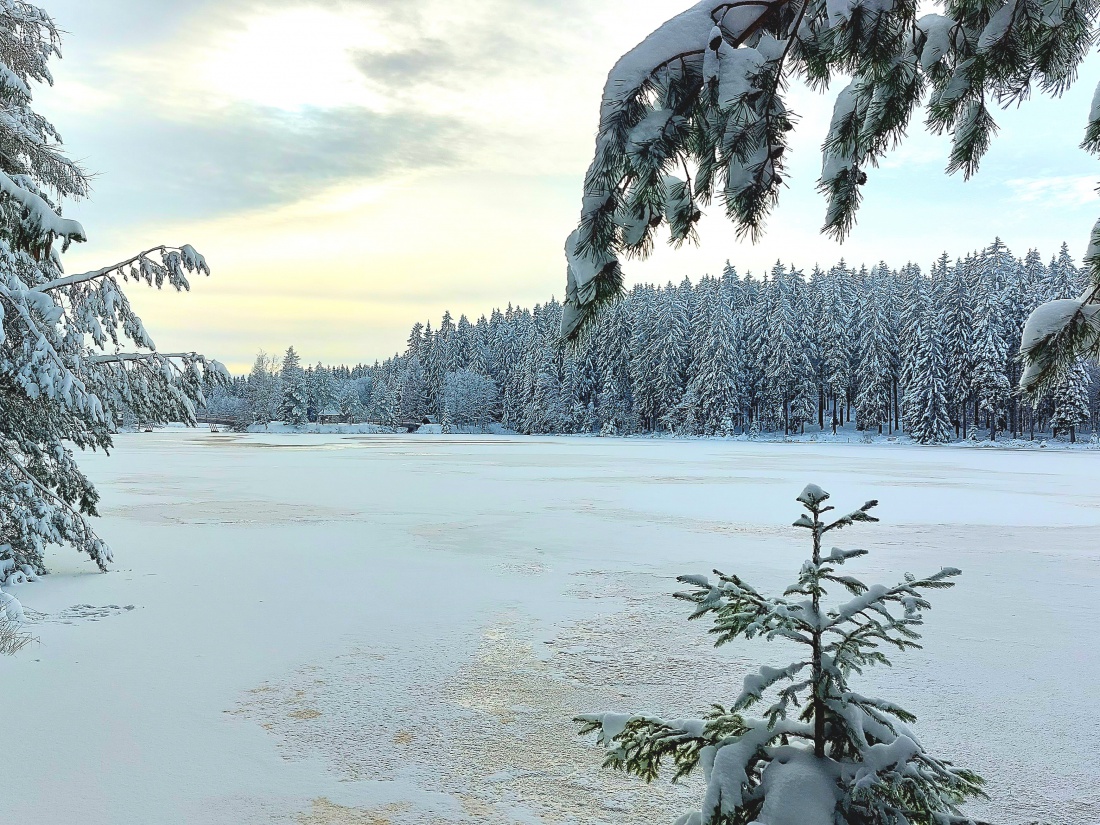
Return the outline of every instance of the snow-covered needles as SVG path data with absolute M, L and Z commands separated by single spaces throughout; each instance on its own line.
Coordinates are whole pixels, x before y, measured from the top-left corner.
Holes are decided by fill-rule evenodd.
M 605 85 L 594 157 L 585 178 L 579 229 L 568 244 L 568 282 L 562 332 L 571 337 L 591 319 L 594 308 L 620 292 L 620 258 L 650 255 L 659 229 L 667 223 L 673 245 L 692 239 L 702 211 L 717 195 L 740 234 L 758 239 L 779 196 L 785 173 L 788 134 L 798 119 L 784 105 L 783 95 L 788 79 L 795 76 L 823 92 L 837 75 L 852 79 L 839 93 L 822 151 L 822 173 L 817 186 L 827 200 L 823 232 L 842 240 L 852 229 L 869 171 L 904 138 L 914 111 L 927 103 L 927 130 L 953 136 L 947 171 L 974 175 L 997 129 L 990 106 L 1025 100 L 1035 89 L 1058 96 L 1071 83 L 1096 34 L 1097 2 L 1067 4 L 1059 0 L 1000 0 L 949 4 L 944 13 L 919 16 L 917 0 L 764 0 L 736 3 L 702 0 L 663 25 L 617 61 Z M 1100 153 L 1100 103 L 1093 102 L 1084 147 Z
M 1025 326 L 1019 351 L 1026 365 L 1020 381 L 1021 390 L 1035 399 L 1055 388 L 1082 359 L 1100 357 L 1100 225 L 1099 220 L 1093 228 L 1085 260 L 1091 285 L 1078 299 L 1062 299 L 1049 302 L 1034 309 Z
M 832 825 L 836 823 L 905 823 L 909 825 L 974 825 L 958 808 L 968 798 L 982 795 L 982 778 L 927 753 L 909 726 L 916 718 L 894 703 L 853 692 L 848 679 L 868 666 L 890 663 L 881 648 L 892 647 L 902 651 L 917 647 L 924 611 L 931 608 L 922 591 L 949 588 L 960 571 L 949 567 L 923 579 L 909 574 L 897 586 L 868 585 L 838 569 L 866 551 L 821 550 L 821 538 L 832 529 L 876 520 L 867 514 L 878 502 L 872 501 L 837 520 L 826 521 L 828 492 L 809 484 L 798 498 L 806 512 L 794 525 L 811 529 L 813 554 L 781 597 L 766 597 L 735 575 L 715 571 L 716 579 L 695 575 L 679 578 L 694 589 L 675 595 L 696 605 L 690 619 L 710 618 L 717 646 L 754 637 L 792 641 L 804 648 L 804 656 L 782 668 L 765 666 L 745 677 L 742 692 L 727 706 L 718 703 L 704 718 L 667 721 L 647 715 L 593 714 L 577 717 L 583 733 L 598 732 L 606 753 L 605 765 L 653 781 L 664 761 L 671 761 L 676 779 L 701 766 L 708 786 L 700 809 L 684 815 L 678 822 L 708 825 Z M 848 592 L 849 600 L 828 608 L 824 601 L 834 583 Z M 762 719 L 744 715 L 762 702 Z

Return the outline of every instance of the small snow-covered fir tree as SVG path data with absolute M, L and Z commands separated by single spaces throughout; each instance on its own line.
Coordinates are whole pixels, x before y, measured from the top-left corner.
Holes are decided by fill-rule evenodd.
M 221 366 L 194 353 L 158 352 L 122 287 L 128 281 L 189 290 L 189 275 L 210 273 L 205 259 L 190 246 L 159 246 L 97 270 L 66 276 L 61 257 L 72 243 L 87 240 L 82 225 L 61 215 L 63 202 L 87 196 L 90 178 L 65 155 L 56 129 L 33 108 L 32 85 L 53 82 L 47 62 L 60 54 L 60 31 L 45 11 L 23 0 L 0 0 L 0 228 L 0 585 L 23 581 L 45 572 L 43 553 L 48 545 L 72 545 L 105 570 L 112 554 L 91 526 L 99 496 L 91 482 L 78 468 L 73 449 L 108 449 L 124 414 L 147 423 L 194 422 L 196 406 L 205 402 L 203 390 L 228 378 Z
M 32 637 L 22 628 L 25 618 L 20 603 L 12 595 L 0 591 L 0 655 L 13 655 L 25 647 L 32 641 Z
M 849 681 L 871 665 L 890 664 L 882 648 L 917 649 L 923 611 L 931 609 L 923 591 L 951 587 L 959 571 L 950 567 L 923 579 L 909 574 L 896 586 L 869 585 L 840 571 L 844 565 L 867 551 L 822 550 L 829 533 L 859 522 L 878 521 L 869 514 L 876 501 L 830 521 L 827 492 L 810 484 L 798 498 L 806 511 L 793 526 L 810 530 L 813 555 L 781 597 L 766 597 L 735 575 L 715 572 L 716 580 L 700 575 L 679 578 L 694 589 L 675 595 L 696 605 L 691 619 L 710 618 L 717 646 L 757 637 L 794 643 L 804 654 L 783 667 L 765 667 L 745 678 L 742 693 L 727 706 L 719 704 L 704 718 L 667 720 L 648 715 L 606 713 L 578 716 L 582 734 L 597 732 L 606 752 L 605 765 L 654 781 L 668 761 L 675 779 L 702 767 L 707 787 L 701 808 L 677 819 L 678 825 L 974 825 L 959 807 L 968 799 L 984 796 L 982 778 L 928 753 L 910 726 L 916 717 L 892 702 L 863 696 Z M 849 600 L 828 607 L 826 597 L 834 587 L 848 591 Z M 746 713 L 763 704 L 758 719 Z

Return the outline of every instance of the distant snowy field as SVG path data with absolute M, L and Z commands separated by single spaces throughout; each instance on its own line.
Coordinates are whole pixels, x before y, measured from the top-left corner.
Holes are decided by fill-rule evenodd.
M 872 582 L 956 565 L 965 571 L 958 589 L 934 595 L 925 649 L 855 684 L 911 708 L 930 750 L 986 775 L 992 801 L 974 812 L 1003 823 L 1100 824 L 1100 658 L 1094 624 L 1100 589 L 1100 457 L 1091 451 L 1013 451 L 880 445 L 505 437 L 241 435 L 170 431 L 121 435 L 114 455 L 85 457 L 103 494 L 101 532 L 115 548 L 116 571 L 104 577 L 67 552 L 50 559 L 56 575 L 16 590 L 42 643 L 0 664 L 5 705 L 4 820 L 28 825 L 162 823 L 440 824 L 465 822 L 670 825 L 699 787 L 644 784 L 600 769 L 600 750 L 574 735 L 573 713 L 607 709 L 694 715 L 735 696 L 750 664 L 785 662 L 784 652 L 763 644 L 710 650 L 703 626 L 685 623 L 686 606 L 669 598 L 676 574 L 721 567 L 769 590 L 791 581 L 806 553 L 794 498 L 808 481 L 825 486 L 842 507 L 880 497 L 883 523 L 842 532 L 838 544 L 870 548 L 874 555 L 853 570 Z

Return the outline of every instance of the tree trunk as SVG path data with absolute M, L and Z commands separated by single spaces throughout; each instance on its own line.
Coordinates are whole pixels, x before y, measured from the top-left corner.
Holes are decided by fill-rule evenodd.
M 824 674 L 822 658 L 822 633 L 819 629 L 812 634 L 812 677 L 814 732 L 814 749 L 816 758 L 825 758 L 825 717 Z M 814 518 L 813 541 L 813 562 L 816 567 L 821 567 L 821 525 L 819 505 L 815 505 L 813 512 Z M 814 617 L 818 615 L 820 608 L 820 591 L 815 587 L 812 598 Z
M 897 431 L 901 431 L 900 420 L 900 414 L 899 391 L 898 381 L 895 379 L 893 382 L 893 395 L 894 417 L 894 424 L 893 429 Z

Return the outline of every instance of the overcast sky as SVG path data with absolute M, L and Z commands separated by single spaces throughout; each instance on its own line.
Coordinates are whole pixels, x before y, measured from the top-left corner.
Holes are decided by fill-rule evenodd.
M 616 57 L 689 3 L 684 0 L 159 0 L 40 0 L 67 33 L 53 88 L 37 92 L 38 107 L 59 127 L 71 154 L 96 174 L 93 198 L 66 211 L 83 222 L 92 240 L 66 256 L 69 272 L 97 267 L 156 243 L 191 243 L 206 255 L 215 273 L 184 296 L 130 293 L 160 348 L 199 350 L 245 370 L 259 348 L 280 352 L 292 343 L 307 361 L 352 362 L 386 357 L 401 347 L 411 323 L 451 312 L 475 317 L 509 301 L 527 306 L 564 292 L 563 240 L 576 222 L 583 174 L 590 159 L 603 80 Z M 719 217 L 704 219 L 702 245 L 628 265 L 628 280 L 667 281 L 719 272 L 726 259 L 757 274 L 779 258 L 805 269 L 837 261 L 929 264 L 942 250 L 958 256 L 999 236 L 1019 255 L 1036 246 L 1048 259 L 1064 240 L 1081 256 L 1096 214 L 1097 163 L 1078 148 L 1100 63 L 1092 57 L 1076 87 L 1060 101 L 1034 100 L 997 118 L 1003 129 L 975 180 L 945 177 L 947 142 L 916 130 L 885 167 L 872 172 L 859 224 L 843 248 L 818 234 L 825 207 L 814 189 L 832 97 L 793 90 L 792 107 L 800 115 L 789 187 L 762 243 L 739 242 Z

